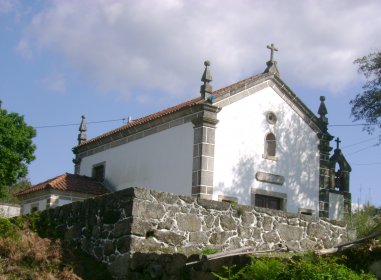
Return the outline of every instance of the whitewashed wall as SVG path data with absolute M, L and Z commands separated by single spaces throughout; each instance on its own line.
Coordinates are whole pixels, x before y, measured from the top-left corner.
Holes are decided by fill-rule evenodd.
M 0 217 L 10 218 L 11 217 L 19 216 L 20 214 L 20 207 L 21 206 L 17 205 L 8 204 L 5 203 L 0 205 Z
M 218 115 L 219 122 L 216 131 L 215 155 L 214 190 L 213 199 L 217 200 L 219 195 L 238 197 L 239 204 L 251 204 L 251 192 L 257 189 L 287 194 L 287 211 L 297 213 L 300 208 L 312 209 L 318 215 L 319 187 L 319 164 L 318 139 L 315 133 L 285 101 L 271 88 L 265 88 L 243 99 L 224 107 Z M 277 147 L 276 151 L 277 161 L 263 159 L 265 138 L 268 132 L 273 132 L 277 140 Z M 285 176 L 285 181 L 282 186 L 256 181 L 255 174 L 259 171 Z M 269 124 L 266 119 L 266 114 L 269 110 L 277 115 L 277 121 L 275 125 Z
M 190 122 L 177 126 L 104 151 L 87 157 L 82 158 L 80 169 L 80 175 L 92 176 L 92 166 L 105 161 L 105 173 L 106 183 L 116 191 L 129 187 L 134 187 L 138 186 L 179 194 L 191 194 L 191 186 L 193 147 L 194 132 L 192 123 Z
M 21 202 L 21 214 L 24 215 L 31 213 L 32 206 L 38 205 L 38 211 L 42 211 L 48 209 L 48 198 L 50 202 L 49 205 L 50 208 L 61 206 L 77 201 L 82 201 L 90 197 L 94 197 L 91 194 L 79 193 L 60 191 L 54 190 L 52 194 L 48 189 L 48 191 L 42 190 L 29 195 L 25 197 L 20 198 Z

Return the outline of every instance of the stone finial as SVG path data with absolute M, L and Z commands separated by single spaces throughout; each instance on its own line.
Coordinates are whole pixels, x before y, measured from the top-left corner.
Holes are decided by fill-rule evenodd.
M 212 85 L 210 85 L 210 83 L 212 80 L 212 76 L 209 68 L 210 64 L 209 60 L 204 62 L 205 68 L 201 80 L 204 84 L 201 86 L 200 91 L 202 99 L 207 100 L 210 96 L 212 92 Z
M 328 113 L 327 109 L 325 105 L 325 98 L 326 100 L 325 96 L 320 96 L 320 101 L 321 101 L 318 111 L 319 116 L 320 114 L 320 118 L 324 123 L 328 123 L 328 118 L 326 116 Z
M 86 124 L 86 120 L 84 115 L 82 115 L 82 120 L 80 124 L 79 131 L 80 133 L 78 135 L 78 145 L 79 145 L 86 141 L 86 133 L 87 129 Z
M 271 45 L 267 45 L 267 48 L 270 49 L 270 60 L 266 62 L 267 67 L 264 72 L 265 73 L 271 73 L 277 75 L 279 75 L 279 71 L 277 67 L 277 61 L 274 60 L 274 52 L 279 50 L 274 46 L 273 42 Z

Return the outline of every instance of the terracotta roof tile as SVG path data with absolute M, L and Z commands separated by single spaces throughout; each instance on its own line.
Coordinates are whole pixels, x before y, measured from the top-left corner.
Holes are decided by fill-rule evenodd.
M 191 107 L 201 102 L 201 97 L 198 97 L 168 108 L 152 114 L 142 117 L 116 129 L 112 130 L 101 135 L 83 142 L 79 145 L 77 147 L 83 146 L 90 143 L 95 142 L 102 139 L 119 132 L 135 126 L 143 124 L 150 121 L 178 111 L 186 107 Z
M 16 196 L 20 196 L 45 189 L 53 189 L 62 191 L 66 191 L 99 195 L 105 194 L 109 192 L 101 183 L 92 178 L 85 176 L 66 173 L 56 177 L 43 182 L 21 191 L 14 194 Z
M 198 104 L 202 103 L 203 101 L 200 96 L 196 98 L 192 99 L 171 107 L 165 109 L 155 113 L 142 117 L 116 129 L 112 130 L 101 135 L 88 140 L 83 142 L 79 145 L 74 148 L 80 147 L 100 140 L 112 135 L 130 128 L 134 127 L 170 114 L 178 111 L 186 107 L 191 107 Z M 242 86 L 252 81 L 255 81 L 260 78 L 266 76 L 273 76 L 268 73 L 260 73 L 262 74 L 255 75 L 228 86 L 220 89 L 213 92 L 212 95 L 217 97 L 221 95 L 226 92 L 233 90 Z

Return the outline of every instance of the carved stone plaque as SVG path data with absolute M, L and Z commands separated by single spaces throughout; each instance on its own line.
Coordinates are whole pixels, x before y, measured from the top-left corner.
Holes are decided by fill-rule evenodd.
M 284 181 L 285 180 L 283 176 L 272 174 L 270 173 L 260 172 L 261 171 L 257 172 L 255 176 L 258 181 L 270 183 L 279 185 L 283 185 Z

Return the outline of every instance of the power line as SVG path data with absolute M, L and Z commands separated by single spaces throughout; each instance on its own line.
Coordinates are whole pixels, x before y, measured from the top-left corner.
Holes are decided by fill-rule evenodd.
M 381 125 L 381 123 L 364 123 L 360 124 L 336 124 L 330 125 L 328 126 L 335 127 L 345 127 L 360 126 L 368 126 Z
M 366 147 L 356 151 L 348 154 L 349 155 L 347 156 L 352 155 L 365 150 L 379 146 L 379 144 L 374 144 L 370 146 L 368 146 Z
M 357 142 L 346 146 L 344 146 L 341 148 L 344 149 L 359 145 L 360 144 L 361 144 L 372 141 L 379 138 L 378 136 L 373 138 L 372 138 L 360 141 L 361 142 Z
M 69 124 L 62 124 L 52 125 L 40 126 L 34 127 L 35 129 L 48 128 L 64 127 L 69 126 L 78 126 L 81 124 L 79 123 L 73 123 Z M 104 123 L 110 122 L 123 121 L 123 122 L 127 119 L 125 118 L 120 118 L 122 119 L 105 120 L 97 121 L 93 121 L 87 122 L 87 124 L 91 124 Z
M 374 165 L 381 165 L 381 162 L 374 162 L 372 163 L 351 163 L 351 165 L 369 166 Z

